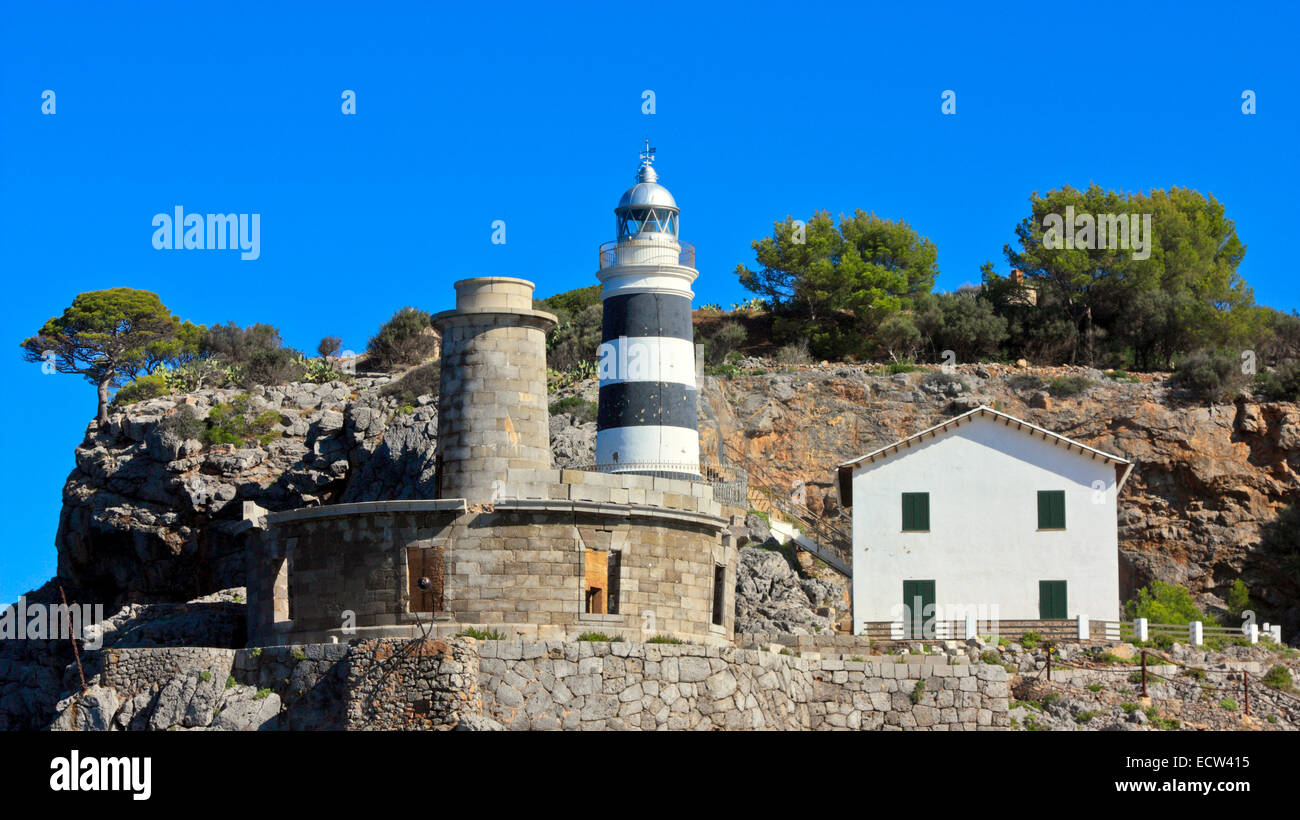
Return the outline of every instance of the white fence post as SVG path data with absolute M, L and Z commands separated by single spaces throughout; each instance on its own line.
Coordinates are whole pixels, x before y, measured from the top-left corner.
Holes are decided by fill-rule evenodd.
M 1281 625 L 1273 625 L 1272 628 L 1273 635 L 1273 639 L 1276 643 L 1281 644 L 1282 640 L 1281 633 Z
M 1266 622 L 1262 625 L 1260 632 L 1262 636 L 1267 639 L 1270 639 L 1272 636 L 1272 631 L 1270 623 Z
M 1077 634 L 1078 640 L 1083 641 L 1089 640 L 1090 625 L 1088 616 L 1084 613 L 1077 616 Z
M 977 638 L 977 620 L 974 614 L 967 614 L 965 620 L 965 625 L 964 636 L 966 640 L 971 640 Z
M 1192 646 L 1201 646 L 1203 643 L 1203 623 L 1199 621 L 1194 621 L 1189 624 L 1189 640 Z
M 1134 623 L 1136 640 L 1143 642 L 1149 640 L 1149 626 L 1148 619 L 1144 618 L 1137 618 Z
M 1257 644 L 1259 639 L 1259 633 L 1260 629 L 1258 624 L 1253 623 L 1249 625 L 1249 642 L 1252 644 Z

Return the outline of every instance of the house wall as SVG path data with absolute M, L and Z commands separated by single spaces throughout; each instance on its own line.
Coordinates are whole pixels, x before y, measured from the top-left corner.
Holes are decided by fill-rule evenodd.
M 1116 471 L 1113 463 L 1073 451 L 987 417 L 978 417 L 881 460 L 856 468 L 852 477 L 854 564 L 853 594 L 855 632 L 867 621 L 892 621 L 901 618 L 903 580 L 934 580 L 938 619 L 963 620 L 967 608 L 986 608 L 975 612 L 980 619 L 1037 619 L 1039 580 L 1066 580 L 1068 617 L 1085 614 L 1094 619 L 1119 619 Z M 902 532 L 901 495 L 904 491 L 930 493 L 930 532 Z M 1066 530 L 1038 531 L 1037 491 L 1065 490 Z

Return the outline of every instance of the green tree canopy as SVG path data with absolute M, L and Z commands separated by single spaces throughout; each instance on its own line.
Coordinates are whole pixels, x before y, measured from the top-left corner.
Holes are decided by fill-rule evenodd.
M 938 273 L 936 246 L 902 221 L 893 222 L 859 210 L 851 217 L 841 216 L 837 227 L 827 211 L 818 211 L 802 228 L 790 220 L 774 223 L 773 235 L 752 243 L 760 270 L 754 271 L 741 264 L 736 270 L 742 285 L 765 298 L 779 316 L 775 331 L 784 340 L 806 337 L 815 356 L 835 358 L 848 354 L 865 355 L 872 350 L 871 334 L 886 318 L 911 308 L 917 297 L 930 291 Z
M 1069 322 L 1075 330 L 1067 359 L 1071 362 L 1104 358 L 1141 369 L 1168 368 L 1179 353 L 1199 348 L 1248 345 L 1258 337 L 1266 319 L 1254 305 L 1252 292 L 1237 271 L 1246 250 L 1221 202 L 1183 187 L 1132 194 L 1104 190 L 1095 184 L 1082 192 L 1069 186 L 1030 197 L 1031 213 L 1015 229 L 1020 248 L 1003 247 L 1008 263 L 1025 274 L 1038 296 L 1038 311 Z M 1074 240 L 1062 247 L 1062 230 Z M 1076 224 L 1064 224 L 1071 214 Z
M 21 342 L 24 360 L 50 365 L 58 372 L 79 374 L 98 386 L 98 421 L 106 422 L 110 388 L 135 379 L 138 375 L 151 373 L 161 366 L 187 360 L 198 353 L 198 345 L 205 329 L 187 322 L 183 323 L 164 306 L 158 296 L 152 292 L 122 287 L 79 294 L 62 314 L 47 321 L 37 334 Z

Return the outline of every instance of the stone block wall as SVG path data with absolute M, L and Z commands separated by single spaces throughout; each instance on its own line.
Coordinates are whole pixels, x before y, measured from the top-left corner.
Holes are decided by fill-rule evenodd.
M 556 322 L 554 315 L 531 309 L 532 282 L 504 277 L 489 277 L 457 281 L 457 309 L 434 315 L 434 323 L 442 335 L 437 453 L 439 498 L 465 498 L 472 504 L 490 502 L 503 484 L 509 468 L 547 468 L 551 464 L 548 393 L 546 380 L 545 335 Z
M 517 642 L 480 643 L 480 685 L 484 714 L 510 729 L 649 729 L 814 730 L 857 729 L 946 731 L 1008 728 L 1009 690 L 1008 673 L 999 666 L 963 663 L 949 665 L 947 657 L 932 663 L 906 663 L 879 656 L 860 662 L 831 659 L 808 659 L 755 650 L 662 644 Z
M 360 644 L 348 655 L 344 687 L 346 692 L 345 727 L 350 730 L 418 730 L 455 728 L 465 717 L 482 712 L 478 691 L 478 658 L 472 640 L 444 641 L 371 641 Z
M 244 649 L 175 648 L 104 650 L 87 659 L 93 697 L 79 705 L 82 719 L 56 721 L 57 726 L 90 728 L 393 729 L 506 728 L 516 730 L 614 730 L 618 729 L 729 730 L 983 730 L 1009 727 L 1009 685 L 1006 670 L 993 664 L 949 663 L 947 658 L 908 659 L 874 656 L 864 662 L 810 658 L 726 647 L 618 642 L 485 641 L 459 638 L 427 641 L 382 640 Z
M 413 636 L 428 628 L 440 637 L 455 634 L 467 626 L 496 630 L 511 638 L 570 639 L 592 630 L 635 640 L 659 634 L 702 643 L 727 644 L 733 634 L 736 551 L 704 483 L 580 472 L 582 482 L 545 485 L 560 490 L 543 498 L 506 499 L 468 513 L 460 500 L 373 502 L 333 506 L 269 515 L 270 528 L 254 541 L 249 584 L 249 640 L 252 645 Z M 584 612 L 586 551 L 620 552 L 618 612 L 591 616 Z M 429 613 L 411 613 L 408 550 L 440 548 L 444 563 L 442 610 Z M 652 494 L 656 505 L 611 501 L 614 490 Z M 722 567 L 722 621 L 714 624 L 715 570 Z M 561 471 L 536 471 L 544 482 Z

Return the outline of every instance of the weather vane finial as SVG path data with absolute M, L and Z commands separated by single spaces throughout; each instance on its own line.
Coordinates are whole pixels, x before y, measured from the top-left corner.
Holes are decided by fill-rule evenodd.
M 654 160 L 655 149 L 650 147 L 650 141 L 647 136 L 645 139 L 645 150 L 640 155 L 644 165 L 648 165 L 652 164 Z

